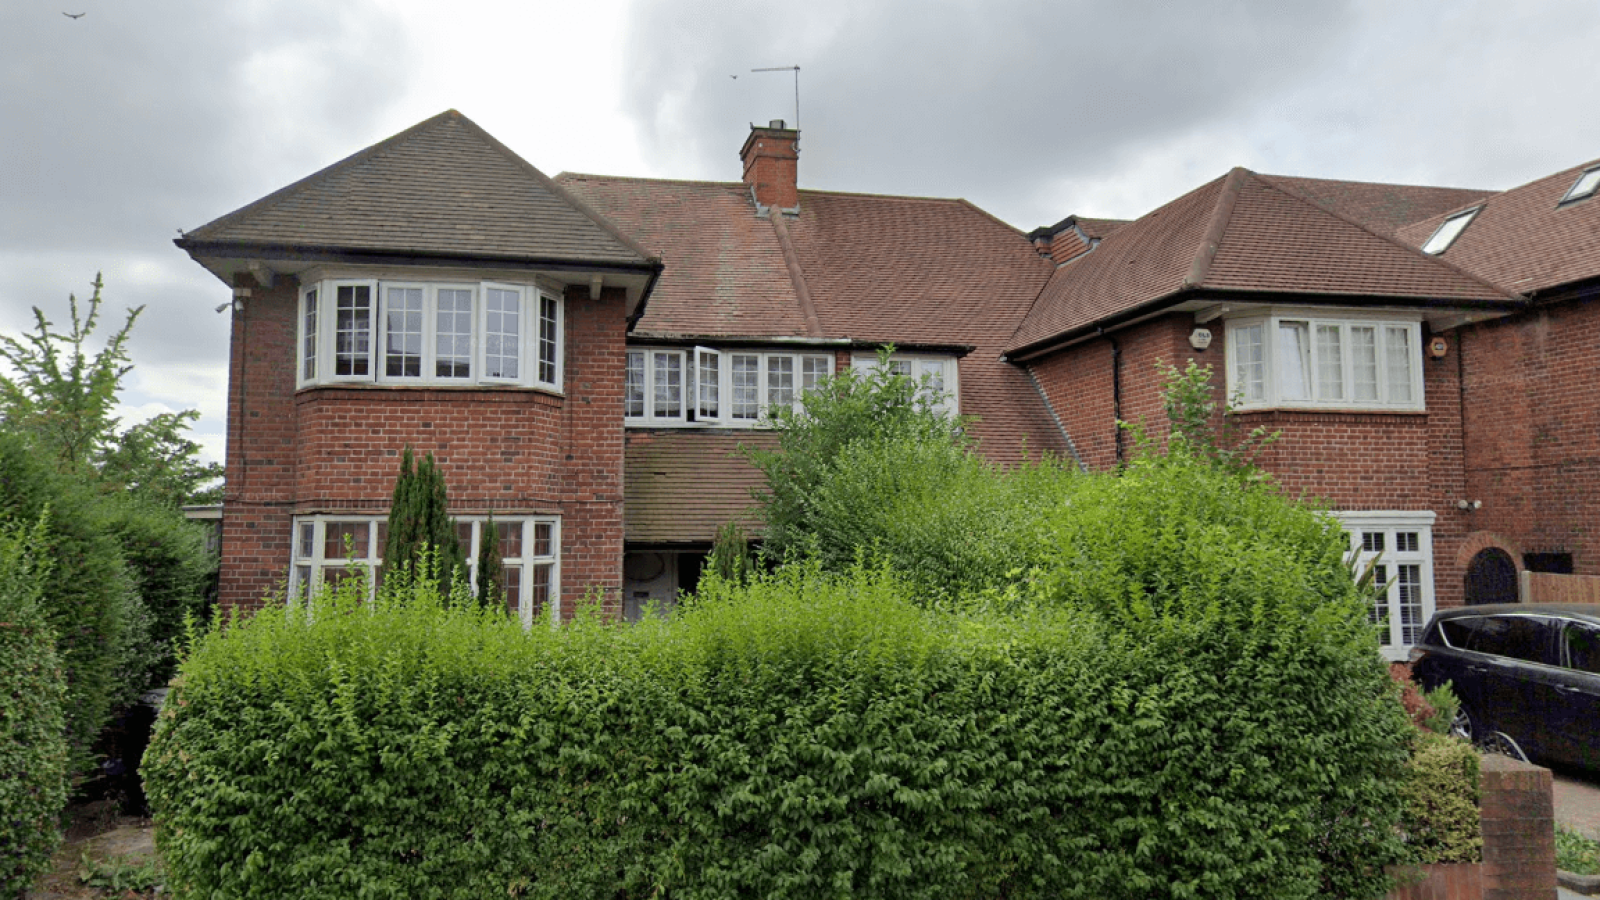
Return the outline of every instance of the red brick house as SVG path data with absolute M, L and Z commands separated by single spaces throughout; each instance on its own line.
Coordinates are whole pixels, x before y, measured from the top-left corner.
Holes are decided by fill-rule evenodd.
M 1391 653 L 1400 653 L 1433 608 L 1488 596 L 1486 585 L 1531 566 L 1600 575 L 1600 546 L 1586 522 L 1600 494 L 1592 441 L 1600 410 L 1587 388 L 1590 295 L 1600 282 L 1599 209 L 1573 191 L 1600 181 L 1584 166 L 1505 193 L 1264 176 L 1238 169 L 1132 222 L 1074 217 L 1026 235 L 964 201 L 799 190 L 798 131 L 754 126 L 741 151 L 741 181 L 693 182 L 569 174 L 548 179 L 457 113 L 446 113 L 186 235 L 177 243 L 235 289 L 222 599 L 239 605 L 340 572 L 345 546 L 376 562 L 397 452 L 407 443 L 439 457 L 467 540 L 494 514 L 524 620 L 562 609 L 595 587 L 625 616 L 692 586 L 718 525 L 746 516 L 756 475 L 737 447 L 772 441 L 760 418 L 825 374 L 873 362 L 878 346 L 894 343 L 896 367 L 933 380 L 951 410 L 972 417 L 982 452 L 1001 463 L 1048 451 L 1095 469 L 1113 468 L 1128 452 L 1120 421 L 1161 422 L 1156 361 L 1212 363 L 1245 428 L 1261 425 L 1284 435 L 1261 460 L 1288 490 L 1323 497 L 1350 529 L 1354 548 L 1384 558 Z

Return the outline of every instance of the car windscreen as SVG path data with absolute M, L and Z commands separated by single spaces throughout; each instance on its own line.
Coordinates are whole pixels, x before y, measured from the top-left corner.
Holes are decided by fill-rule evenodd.
M 1445 635 L 1452 646 L 1469 650 L 1534 662 L 1554 664 L 1551 636 L 1552 624 L 1548 619 L 1517 615 L 1500 616 L 1471 616 L 1451 619 L 1440 623 Z

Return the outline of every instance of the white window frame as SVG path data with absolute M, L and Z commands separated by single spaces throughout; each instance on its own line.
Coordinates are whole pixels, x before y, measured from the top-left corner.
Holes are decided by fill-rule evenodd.
M 328 279 L 304 284 L 299 293 L 296 326 L 296 388 L 343 384 L 376 384 L 390 386 L 473 386 L 506 385 L 561 391 L 564 375 L 565 322 L 562 298 L 533 284 L 439 280 Z M 388 317 L 389 289 L 420 289 L 423 293 L 421 374 L 415 376 L 387 374 Z M 438 376 L 438 295 L 443 290 L 471 291 L 470 376 Z M 338 289 L 366 287 L 372 296 L 371 319 L 367 333 L 367 372 L 339 375 L 337 368 Z M 487 365 L 488 290 L 511 291 L 517 296 L 516 377 L 489 376 Z
M 320 514 L 294 517 L 291 528 L 291 558 L 288 583 L 288 601 L 294 603 L 304 599 L 308 588 L 320 587 L 326 570 L 345 567 L 352 562 L 367 569 L 372 579 L 371 588 L 375 589 L 383 564 L 380 526 L 387 524 L 387 515 L 350 515 Z M 520 524 L 523 528 L 521 556 L 502 558 L 502 566 L 516 566 L 519 574 L 518 597 L 532 598 L 538 571 L 548 572 L 545 616 L 554 624 L 562 620 L 560 577 L 561 519 L 557 516 L 525 515 L 495 516 L 495 525 Z M 366 554 L 348 559 L 342 554 L 326 554 L 327 530 L 330 525 L 364 527 L 366 531 Z M 476 589 L 477 548 L 487 516 L 453 516 L 458 526 L 468 526 L 470 536 L 466 555 L 470 584 Z M 549 553 L 537 553 L 537 528 L 540 524 L 549 527 Z M 531 628 L 534 623 L 532 603 L 520 602 L 518 614 L 524 626 Z
M 1232 318 L 1227 321 L 1227 389 L 1233 408 L 1240 410 L 1283 408 L 1358 411 L 1425 411 L 1426 405 L 1420 316 L 1405 317 L 1335 314 L 1319 311 L 1276 310 L 1258 315 Z M 1290 396 L 1281 341 L 1283 326 L 1304 323 L 1307 343 L 1303 376 L 1308 397 Z M 1376 399 L 1356 399 L 1357 369 L 1351 335 L 1358 328 L 1374 328 L 1374 344 Z M 1396 387 L 1388 352 L 1397 335 L 1404 338 L 1410 399 L 1390 399 Z M 1324 395 L 1322 377 L 1325 365 L 1340 365 L 1340 397 Z M 1335 354 L 1328 354 L 1318 340 L 1324 329 L 1336 329 L 1340 337 Z M 1251 329 L 1260 326 L 1261 343 L 1244 346 Z M 1260 353 L 1259 359 L 1243 357 L 1246 350 Z M 1245 372 L 1247 365 L 1258 369 L 1259 378 Z
M 1380 635 L 1382 657 L 1391 661 L 1404 661 L 1416 640 L 1420 639 L 1436 608 L 1431 534 L 1436 515 L 1431 511 L 1349 511 L 1332 513 L 1347 535 L 1349 552 L 1355 555 L 1361 571 L 1374 560 L 1383 570 L 1384 580 L 1374 579 L 1375 585 L 1388 581 L 1382 609 L 1374 608 L 1372 615 L 1376 621 L 1381 611 L 1386 630 Z M 1414 587 L 1417 594 L 1413 599 L 1411 621 L 1407 621 L 1404 608 L 1406 590 Z M 1364 535 L 1381 535 L 1382 549 L 1368 549 Z M 1401 567 L 1415 567 L 1416 583 L 1412 584 L 1402 577 Z M 1402 534 L 1416 536 L 1416 547 L 1403 546 L 1399 538 Z
M 959 401 L 959 367 L 957 358 L 949 355 L 895 352 L 889 356 L 890 366 L 896 368 L 905 367 L 905 373 L 919 384 L 919 394 L 929 397 L 932 401 L 933 408 L 945 415 L 953 417 L 960 414 Z M 877 369 L 879 357 L 875 354 L 858 353 L 852 355 L 852 368 L 865 371 Z M 941 385 L 938 396 L 934 396 L 923 380 L 930 376 L 937 376 Z
M 636 396 L 630 398 L 625 374 L 624 421 L 630 427 L 691 427 L 758 428 L 771 426 L 774 362 L 786 358 L 792 365 L 793 408 L 799 409 L 802 395 L 821 378 L 834 374 L 833 354 L 721 347 L 695 346 L 691 348 L 631 346 L 627 349 L 628 367 L 637 359 L 643 359 L 644 372 L 641 388 L 644 397 L 638 413 L 628 407 L 639 400 Z M 674 415 L 658 415 L 655 401 L 656 369 L 655 360 L 659 356 L 679 359 L 682 376 L 679 411 Z M 757 390 L 756 414 L 752 417 L 734 415 L 733 362 L 734 357 L 756 357 Z M 716 373 L 713 381 L 703 377 L 708 370 Z M 808 364 L 813 370 L 808 378 Z
M 1462 234 L 1481 210 L 1483 206 L 1479 206 L 1447 217 L 1421 246 L 1421 252 L 1430 255 L 1439 255 L 1444 253 Z

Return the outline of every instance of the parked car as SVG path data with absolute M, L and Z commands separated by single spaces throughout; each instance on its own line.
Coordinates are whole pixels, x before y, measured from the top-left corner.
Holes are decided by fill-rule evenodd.
M 1430 690 L 1448 681 L 1462 704 L 1452 730 L 1482 746 L 1540 762 L 1600 770 L 1600 606 L 1575 604 L 1499 604 L 1456 608 L 1437 612 L 1411 654 L 1414 679 Z

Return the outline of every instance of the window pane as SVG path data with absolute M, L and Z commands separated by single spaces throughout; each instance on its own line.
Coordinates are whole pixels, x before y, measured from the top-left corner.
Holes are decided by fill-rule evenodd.
M 1408 404 L 1413 402 L 1412 367 L 1412 346 L 1410 329 L 1402 327 L 1386 327 L 1385 332 L 1385 349 L 1387 388 L 1387 402 L 1397 404 Z
M 437 294 L 435 361 L 435 376 L 442 378 L 471 378 L 472 291 L 465 289 L 440 289 Z
M 814 388 L 822 378 L 832 374 L 832 360 L 826 357 L 805 357 L 802 362 L 802 389 L 808 391 Z
M 1387 594 L 1379 594 L 1374 599 L 1370 620 L 1374 624 L 1379 624 L 1385 622 L 1389 615 Z M 1388 582 L 1387 566 L 1379 565 L 1374 568 L 1374 575 L 1373 584 L 1382 585 Z M 1392 645 L 1391 628 L 1384 628 L 1380 633 L 1380 644 L 1384 646 Z
M 420 377 L 422 373 L 423 311 L 423 292 L 421 288 L 406 288 L 390 287 L 385 290 L 385 334 L 385 377 Z
M 546 564 L 531 566 L 531 591 L 530 604 L 532 621 L 537 623 L 545 617 L 550 601 L 552 566 Z
M 556 381 L 558 355 L 558 330 L 559 322 L 557 300 L 540 294 L 539 344 L 539 363 L 538 380 L 551 385 Z
M 1317 400 L 1342 400 L 1344 396 L 1344 383 L 1341 335 L 1341 326 L 1334 324 L 1319 324 L 1316 329 L 1317 385 Z
M 1397 532 L 1395 535 L 1396 552 L 1403 553 L 1414 553 L 1419 552 L 1419 534 L 1416 532 Z
M 1376 344 L 1376 328 L 1372 326 L 1359 326 L 1351 325 L 1350 329 L 1353 393 L 1353 399 L 1364 402 L 1377 402 L 1379 398 L 1378 368 Z
M 365 521 L 329 521 L 324 524 L 324 559 L 343 559 L 347 557 L 347 543 L 349 557 L 359 560 L 369 559 L 368 538 L 370 525 Z
M 499 554 L 504 559 L 521 557 L 523 552 L 523 522 L 496 522 L 496 528 Z
M 463 559 L 467 560 L 474 566 L 477 554 L 477 544 L 474 538 L 474 522 L 456 522 L 456 528 L 457 538 Z
M 794 387 L 795 381 L 794 358 L 790 356 L 775 356 L 768 356 L 768 404 L 773 407 L 792 406 L 794 401 Z
M 1310 400 L 1309 384 L 1310 358 L 1309 336 L 1307 322 L 1279 322 L 1278 330 L 1279 338 L 1277 350 L 1278 396 L 1284 400 Z
M 683 414 L 682 399 L 682 358 L 678 353 L 657 352 L 651 354 L 653 358 L 653 395 L 652 416 L 659 418 L 678 418 Z
M 485 328 L 485 375 L 491 378 L 516 379 L 520 377 L 520 292 L 506 289 L 488 288 L 485 292 L 486 321 Z
M 341 285 L 337 290 L 335 317 L 335 374 L 342 376 L 370 376 L 372 305 L 371 288 L 365 285 Z
M 316 526 L 311 522 L 302 522 L 299 526 L 296 554 L 299 559 L 311 559 L 315 554 L 314 530 Z
M 717 354 L 697 352 L 697 373 L 698 415 L 708 419 L 714 419 L 720 417 L 720 358 Z
M 1396 582 L 1392 589 L 1395 597 L 1395 612 L 1399 621 L 1401 643 L 1405 645 L 1415 644 L 1420 636 L 1424 622 L 1422 612 L 1422 587 L 1421 566 L 1413 564 L 1397 565 Z
M 1600 632 L 1589 626 L 1569 623 L 1565 628 L 1564 637 L 1567 653 L 1567 664 L 1570 668 L 1595 674 L 1600 674 Z
M 645 415 L 645 364 L 644 360 L 645 354 L 641 351 L 632 351 L 627 354 L 627 363 L 625 381 L 625 415 L 631 417 L 641 417 Z
M 1362 548 L 1364 552 L 1372 553 L 1381 552 L 1385 549 L 1385 532 L 1362 532 Z
M 534 526 L 534 542 L 533 555 L 537 558 L 548 558 L 553 556 L 555 551 L 553 544 L 553 524 L 546 522 L 536 522 Z
M 1234 329 L 1234 347 L 1237 357 L 1234 368 L 1236 387 L 1245 402 L 1259 402 L 1265 400 L 1265 377 L 1263 325 L 1257 324 Z
M 735 354 L 730 357 L 731 373 L 731 390 L 732 394 L 730 406 L 731 416 L 736 419 L 755 420 L 759 415 L 759 356 L 751 354 Z
M 514 618 L 520 618 L 521 606 L 521 566 L 508 565 L 503 567 L 502 585 L 504 594 L 504 601 L 507 612 Z
M 314 289 L 307 292 L 304 297 L 304 311 L 301 324 L 302 334 L 301 350 L 302 354 L 302 380 L 312 380 L 316 378 L 318 313 L 318 292 Z

